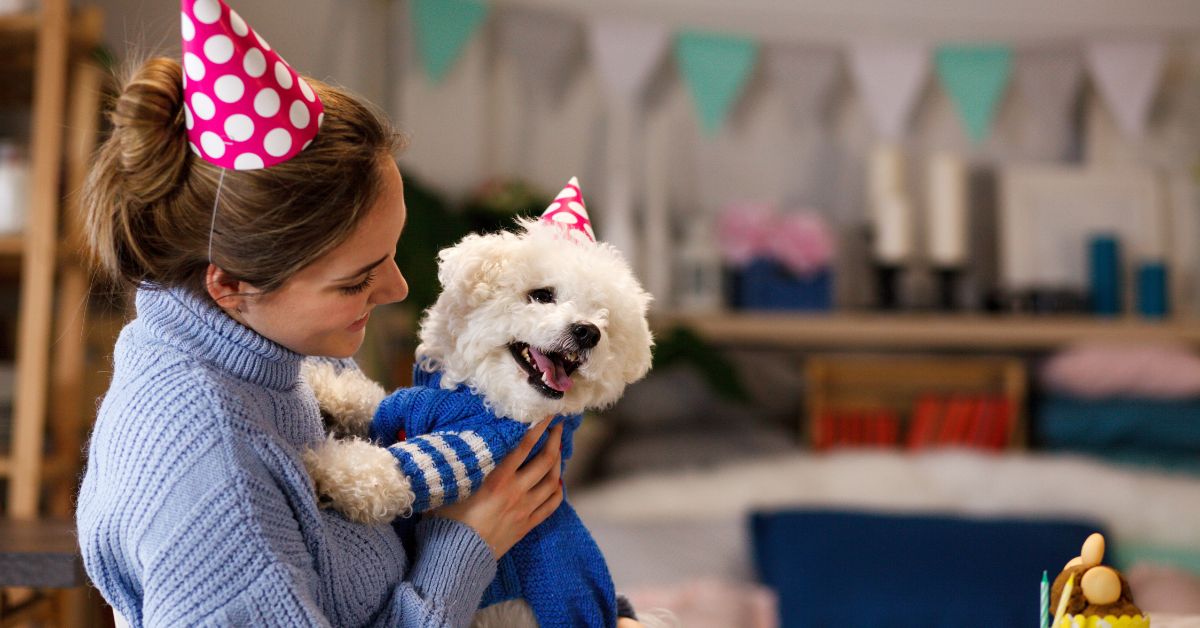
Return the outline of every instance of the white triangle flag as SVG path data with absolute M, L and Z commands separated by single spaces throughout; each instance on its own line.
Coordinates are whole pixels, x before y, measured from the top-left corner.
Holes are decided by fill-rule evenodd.
M 1065 159 L 1071 143 L 1072 115 L 1080 94 L 1083 76 L 1083 60 L 1078 50 L 1070 48 L 1034 48 L 1020 51 L 1016 56 L 1013 79 L 1016 92 L 1024 105 L 1025 121 L 1022 138 L 1032 157 L 1055 160 Z
M 589 48 L 594 66 L 610 91 L 626 102 L 634 102 L 641 97 L 651 76 L 660 65 L 670 43 L 670 31 L 664 26 L 644 21 L 615 18 L 598 18 L 589 22 L 587 29 Z
M 896 141 L 902 138 L 910 120 L 913 109 L 928 80 L 930 69 L 929 53 L 927 47 L 919 44 L 863 44 L 852 46 L 850 53 L 850 67 L 851 75 L 879 134 L 886 140 Z
M 1122 132 L 1132 138 L 1139 138 L 1144 134 L 1150 108 L 1159 85 L 1166 59 L 1167 48 L 1164 42 L 1144 40 L 1128 40 L 1089 43 L 1086 52 L 1088 67 L 1092 77 Z
M 828 105 L 838 78 L 839 56 L 834 50 L 791 46 L 772 46 L 766 56 L 766 68 L 774 86 L 778 88 L 799 120 L 806 123 L 818 122 Z

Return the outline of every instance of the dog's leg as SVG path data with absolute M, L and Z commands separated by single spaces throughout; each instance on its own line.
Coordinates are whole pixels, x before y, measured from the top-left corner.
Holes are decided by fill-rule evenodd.
M 340 440 L 330 436 L 314 449 L 304 452 L 303 460 L 313 482 L 320 507 L 336 509 L 352 521 L 370 524 L 389 522 L 397 516 L 409 513 L 414 499 L 409 480 L 397 467 L 396 460 L 388 450 L 365 440 L 355 438 Z
M 301 376 L 313 390 L 326 424 L 326 431 L 340 437 L 350 436 L 365 437 L 368 433 L 375 411 L 386 396 L 386 390 L 357 369 L 346 369 L 339 373 L 332 363 L 315 360 L 307 360 L 302 363 Z

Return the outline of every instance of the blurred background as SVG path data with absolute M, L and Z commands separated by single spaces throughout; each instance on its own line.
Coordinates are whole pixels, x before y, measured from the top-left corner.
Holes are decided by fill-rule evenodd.
M 1012 627 L 1037 621 L 1040 572 L 1054 577 L 1092 530 L 1107 533 L 1107 562 L 1120 568 L 1157 626 L 1200 625 L 1200 42 L 1200 4 L 1190 0 L 916 1 L 648 0 L 246 0 L 233 7 L 300 72 L 348 88 L 383 108 L 410 141 L 399 159 L 410 216 L 397 258 L 413 289 L 408 301 L 374 317 L 358 362 L 388 387 L 409 383 L 418 313 L 436 298 L 435 252 L 471 231 L 505 229 L 517 215 L 538 213 L 571 176 L 578 176 L 599 236 L 621 248 L 654 298 L 655 366 L 616 406 L 586 420 L 569 467 L 570 498 L 604 548 L 618 586 L 641 608 L 668 607 L 685 626 L 939 626 L 981 621 Z M 71 7 L 63 0 L 0 0 L 0 457 L 0 508 L 8 521 L 50 521 L 70 515 L 88 431 L 107 381 L 114 336 L 132 314 L 126 299 L 93 282 L 80 258 L 75 193 L 105 127 L 101 114 L 121 64 L 179 51 L 179 5 L 159 0 L 103 0 Z M 10 620 L 78 625 L 107 619 L 83 584 L 70 544 L 42 524 L 9 528 L 0 545 L 0 583 Z

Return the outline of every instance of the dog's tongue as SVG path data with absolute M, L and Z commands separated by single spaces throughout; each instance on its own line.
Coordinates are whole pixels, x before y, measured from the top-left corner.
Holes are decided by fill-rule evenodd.
M 552 388 L 561 392 L 567 392 L 571 387 L 573 382 L 558 362 L 549 358 L 532 346 L 529 349 L 530 353 L 538 367 L 544 373 L 543 382 Z

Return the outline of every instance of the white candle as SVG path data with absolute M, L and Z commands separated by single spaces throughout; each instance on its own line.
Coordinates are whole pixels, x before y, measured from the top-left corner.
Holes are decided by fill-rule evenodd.
M 878 261 L 892 265 L 899 265 L 907 262 L 912 250 L 912 214 L 911 205 L 903 194 L 891 194 L 875 202 L 875 256 Z
M 870 202 L 875 203 L 887 197 L 902 193 L 904 189 L 904 159 L 902 151 L 898 145 L 890 144 L 882 144 L 873 148 L 870 155 L 868 165 L 868 198 Z
M 948 153 L 937 153 L 931 159 L 928 172 L 928 205 L 927 224 L 930 259 L 936 267 L 955 268 L 965 263 L 967 256 L 968 225 L 967 196 L 968 173 L 965 162 L 956 155 Z

